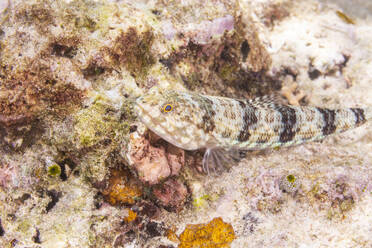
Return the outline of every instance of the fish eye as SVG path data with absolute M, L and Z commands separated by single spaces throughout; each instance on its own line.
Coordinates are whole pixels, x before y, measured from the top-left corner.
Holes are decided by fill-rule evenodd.
M 170 104 L 166 104 L 165 106 L 164 104 L 163 111 L 163 112 L 168 113 L 166 112 L 171 112 L 173 110 L 173 106 Z

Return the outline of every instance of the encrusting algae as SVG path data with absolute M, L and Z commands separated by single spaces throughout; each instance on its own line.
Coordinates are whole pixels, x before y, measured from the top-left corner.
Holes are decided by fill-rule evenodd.
M 133 222 L 137 217 L 137 213 L 129 209 L 128 211 L 128 215 L 124 220 L 128 223 Z
M 109 180 L 109 185 L 107 189 L 103 193 L 106 197 L 108 202 L 113 205 L 120 204 L 134 204 L 136 199 L 142 196 L 142 192 L 138 183 L 130 179 L 129 172 L 120 170 L 114 170 L 111 172 L 111 176 Z
M 218 217 L 206 224 L 188 224 L 183 232 L 179 237 L 181 242 L 178 248 L 219 248 L 230 247 L 230 243 L 235 239 L 235 233 L 231 224 L 223 222 L 222 218 Z

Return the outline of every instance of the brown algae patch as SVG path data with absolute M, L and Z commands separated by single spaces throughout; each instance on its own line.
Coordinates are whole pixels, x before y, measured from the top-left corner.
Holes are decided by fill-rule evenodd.
M 136 28 L 130 27 L 126 32 L 119 35 L 114 42 L 114 46 L 110 49 L 110 54 L 117 62 L 125 64 L 127 70 L 133 74 L 137 77 L 147 73 L 149 67 L 155 63 L 155 59 L 151 53 L 151 47 L 154 39 L 153 35 L 151 31 L 146 31 L 140 34 L 137 32 Z
M 12 65 L 7 64 L 3 61 L 0 70 L 1 83 L 0 88 L 0 122 L 6 125 L 10 125 L 34 118 L 43 111 L 51 107 L 55 111 L 62 110 L 62 105 L 74 105 L 79 104 L 83 95 L 83 91 L 70 84 L 65 84 L 56 74 L 51 72 L 49 68 L 49 62 L 40 62 L 35 60 L 21 68 L 14 70 Z

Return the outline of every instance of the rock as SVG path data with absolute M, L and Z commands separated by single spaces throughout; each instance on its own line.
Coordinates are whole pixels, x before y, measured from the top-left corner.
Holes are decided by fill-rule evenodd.
M 186 200 L 187 194 L 188 196 L 188 191 L 185 185 L 178 181 L 174 179 L 170 179 L 158 186 L 153 190 L 153 194 L 154 194 L 161 205 L 173 211 L 179 211 L 183 206 Z

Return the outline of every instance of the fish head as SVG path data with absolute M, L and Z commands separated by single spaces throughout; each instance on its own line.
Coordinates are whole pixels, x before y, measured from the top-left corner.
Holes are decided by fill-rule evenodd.
M 135 111 L 140 120 L 152 131 L 168 142 L 176 146 L 186 150 L 196 150 L 205 146 L 205 132 L 200 128 L 203 121 L 203 111 L 194 99 L 192 94 L 184 92 L 169 90 L 162 90 L 156 87 L 154 87 L 147 93 L 136 100 L 135 107 Z

